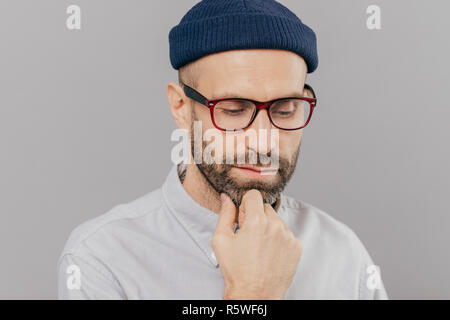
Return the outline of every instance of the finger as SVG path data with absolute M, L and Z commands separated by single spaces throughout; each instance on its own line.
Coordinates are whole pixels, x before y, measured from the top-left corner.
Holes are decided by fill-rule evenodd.
M 239 211 L 238 216 L 238 225 L 240 229 L 243 225 L 245 220 L 245 213 L 242 209 L 242 211 Z
M 255 189 L 251 189 L 245 193 L 242 199 L 241 204 L 239 208 L 240 212 L 243 211 L 245 215 L 246 220 L 251 220 L 258 216 L 265 217 L 264 202 L 260 191 Z
M 264 206 L 265 211 L 269 220 L 273 221 L 277 221 L 281 223 L 282 224 L 285 231 L 288 231 L 289 229 L 287 225 L 283 219 L 282 219 L 271 205 L 267 203 L 265 203 Z
M 266 214 L 264 210 L 264 205 L 261 193 L 257 189 L 253 189 L 246 192 L 243 197 L 239 209 L 239 216 L 243 215 L 242 224 L 239 220 L 239 228 L 246 229 L 247 224 L 251 228 L 255 223 L 257 224 L 263 222 L 267 220 Z
M 268 219 L 272 220 L 273 219 L 279 219 L 279 217 L 276 212 L 270 204 L 266 203 L 264 203 L 264 210 L 268 218 Z
M 218 220 L 216 227 L 216 232 L 217 232 L 229 235 L 229 234 L 233 234 L 235 220 L 236 218 L 236 208 L 233 202 L 228 195 L 222 192 L 221 197 L 222 202 Z

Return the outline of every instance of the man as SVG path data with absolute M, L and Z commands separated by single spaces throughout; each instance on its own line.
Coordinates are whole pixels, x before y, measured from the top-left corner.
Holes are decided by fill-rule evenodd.
M 314 206 L 288 196 L 282 192 L 294 172 L 300 148 L 303 130 L 310 121 L 316 101 L 312 88 L 305 83 L 307 74 L 314 71 L 318 64 L 315 33 L 290 10 L 273 0 L 203 0 L 193 7 L 169 33 L 171 65 L 179 71 L 179 83 L 169 82 L 166 90 L 171 112 L 178 127 L 190 133 L 190 155 L 182 162 L 174 165 L 162 187 L 129 203 L 118 205 L 105 214 L 83 224 L 73 231 L 59 260 L 59 297 L 71 299 L 388 299 L 379 271 L 362 243 L 351 229 Z M 213 142 L 204 139 L 207 131 L 215 135 L 213 153 L 206 152 Z M 237 139 L 248 134 L 248 139 Z M 256 132 L 266 135 L 250 135 Z

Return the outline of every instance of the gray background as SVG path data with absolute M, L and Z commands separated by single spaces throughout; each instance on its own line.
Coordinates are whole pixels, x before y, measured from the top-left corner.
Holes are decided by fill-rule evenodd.
M 128 0 L 64 1 L 0 0 L 0 298 L 56 299 L 56 261 L 71 230 L 81 222 L 104 213 L 118 203 L 127 202 L 161 186 L 171 166 L 170 151 L 175 144 L 169 140 L 175 125 L 169 111 L 164 88 L 169 80 L 177 81 L 177 74 L 169 64 L 168 32 L 197 1 L 132 1 Z M 286 5 L 317 33 L 320 67 L 306 79 L 315 89 L 318 96 L 318 106 L 311 123 L 305 131 L 298 168 L 287 190 L 288 194 L 317 206 L 351 227 L 362 240 L 381 272 L 388 293 L 392 299 L 450 298 L 449 209 L 449 104 L 449 3 L 445 1 L 324 1 L 282 0 Z M 66 7 L 71 4 L 80 5 L 82 12 L 82 30 L 70 32 L 66 27 Z M 366 9 L 371 3 L 381 6 L 382 30 L 371 31 L 366 28 Z

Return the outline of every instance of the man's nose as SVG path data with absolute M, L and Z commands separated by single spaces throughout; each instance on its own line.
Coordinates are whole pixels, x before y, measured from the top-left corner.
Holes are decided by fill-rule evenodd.
M 258 152 L 267 154 L 270 150 L 271 144 L 271 129 L 277 129 L 272 124 L 269 118 L 268 113 L 268 109 L 260 109 L 250 128 L 251 129 L 255 130 L 256 135 L 257 139 L 258 148 Z

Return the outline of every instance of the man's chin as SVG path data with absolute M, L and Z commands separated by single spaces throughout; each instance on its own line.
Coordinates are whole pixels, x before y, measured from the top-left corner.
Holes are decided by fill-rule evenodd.
M 278 185 L 279 182 L 276 176 L 271 177 L 262 179 L 260 178 L 254 178 L 242 177 L 236 178 L 230 174 L 229 177 L 233 181 L 232 186 L 233 189 L 238 189 L 242 194 L 249 190 L 254 189 L 261 191 L 263 195 L 267 193 L 271 193 L 275 190 L 279 188 Z M 228 186 L 231 187 L 231 185 Z

